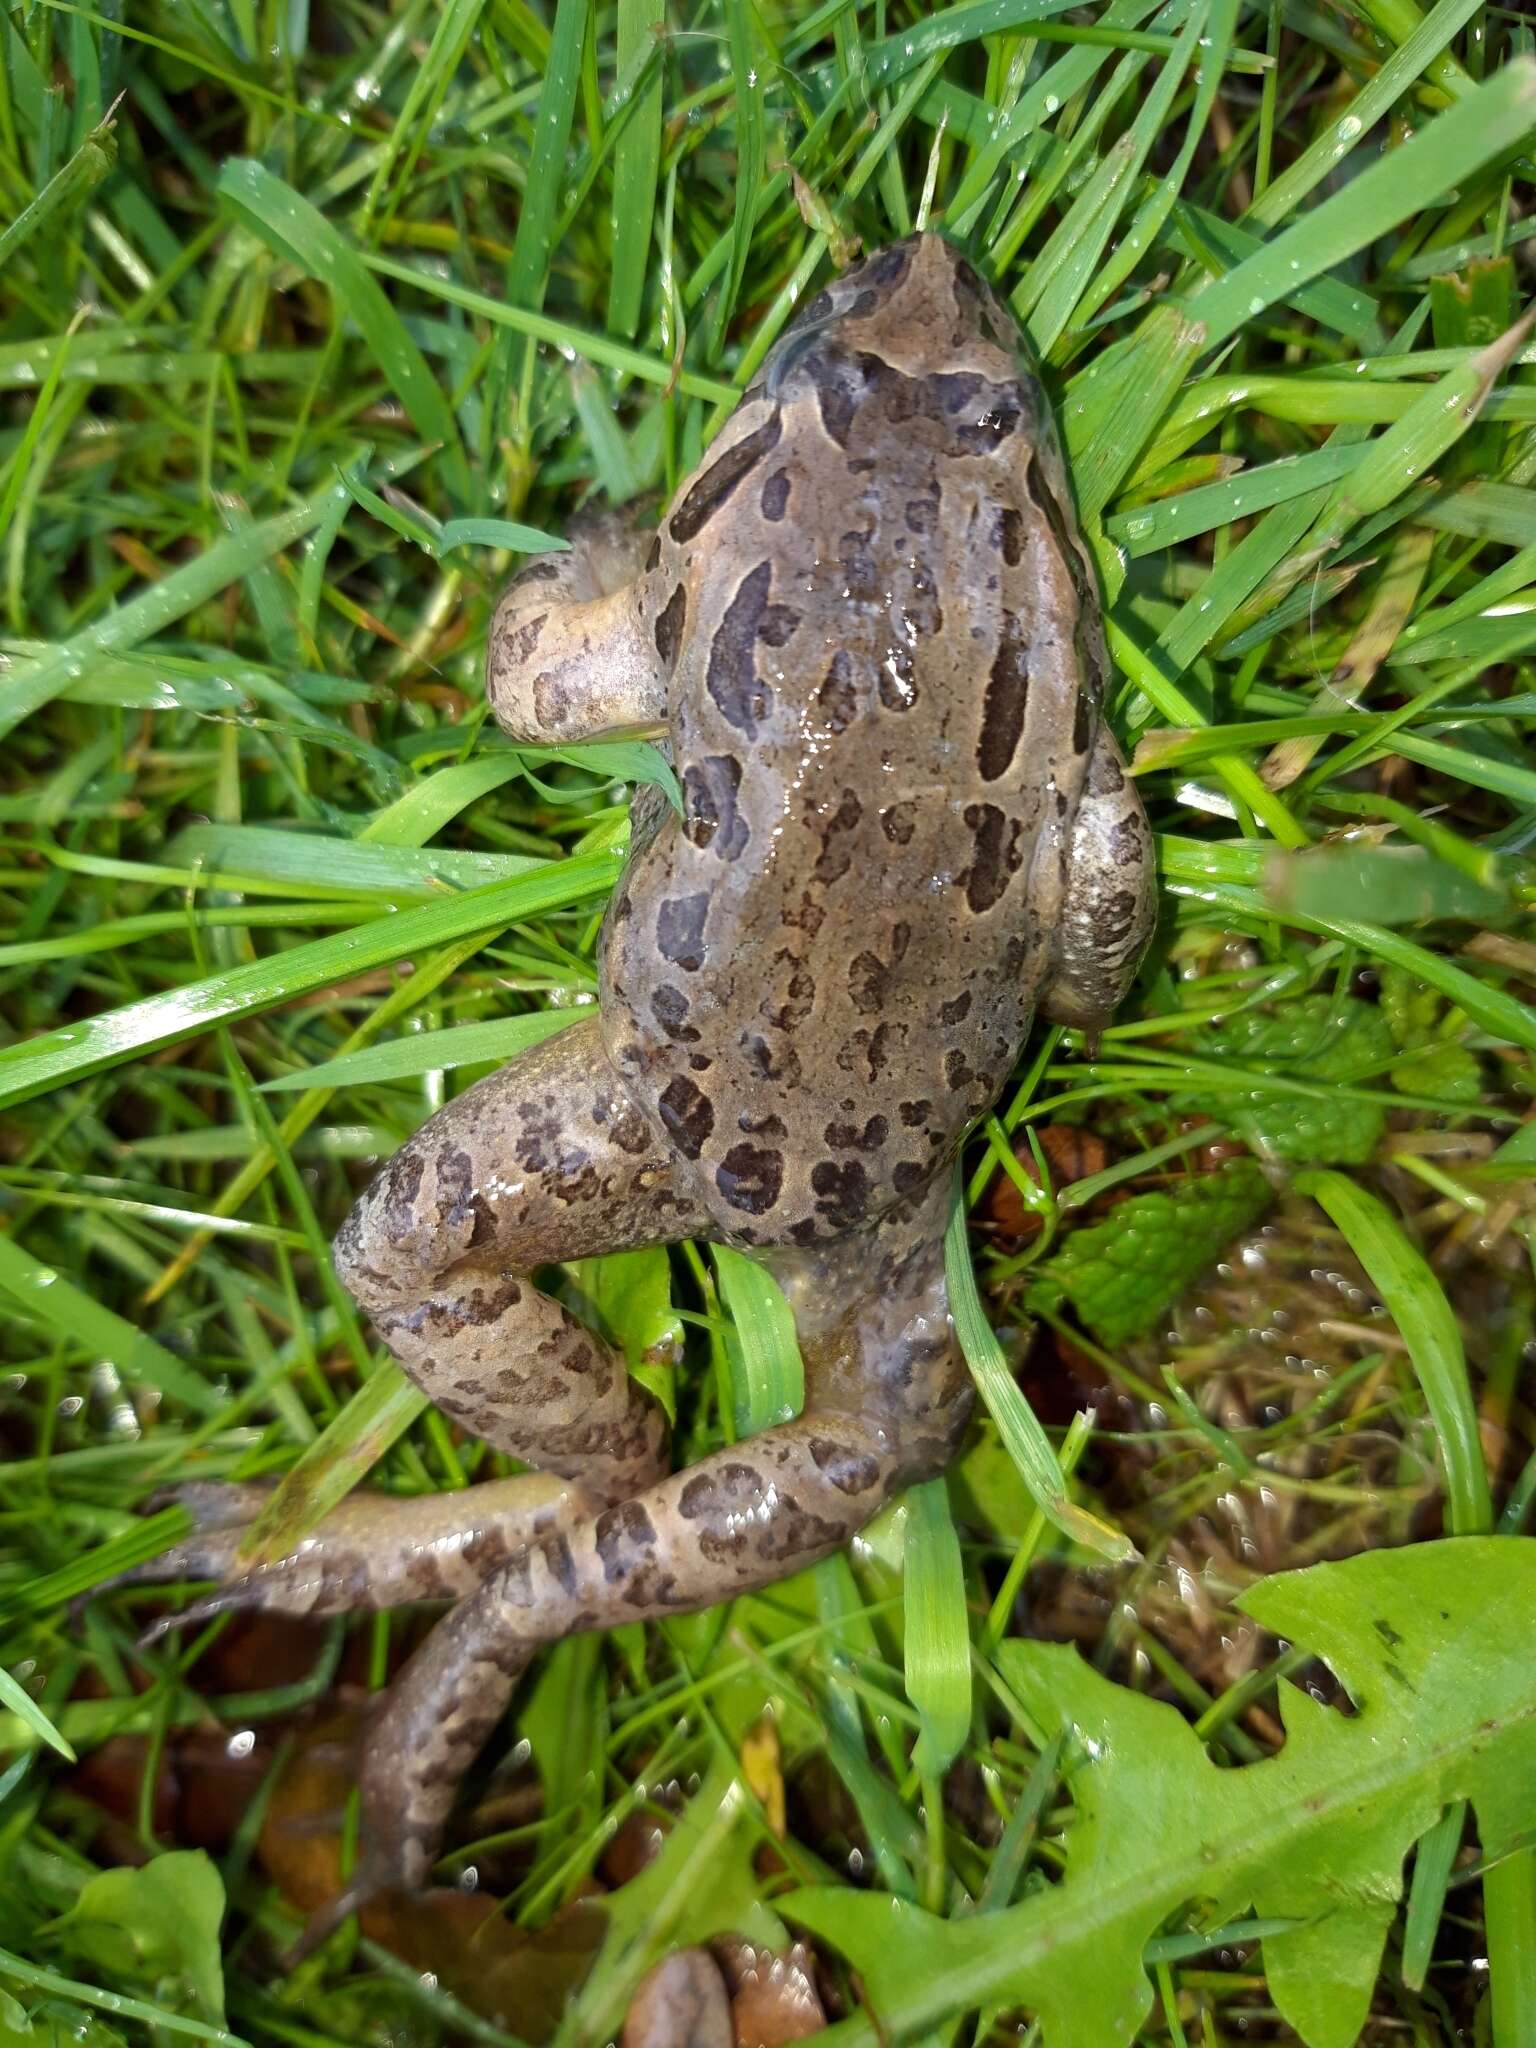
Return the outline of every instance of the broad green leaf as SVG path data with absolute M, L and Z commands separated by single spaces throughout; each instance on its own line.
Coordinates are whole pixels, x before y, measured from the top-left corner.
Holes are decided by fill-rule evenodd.
M 1278 1005 L 1271 1011 L 1247 1010 L 1210 1029 L 1199 1044 L 1202 1054 L 1219 1066 L 1260 1074 L 1269 1066 L 1279 1080 L 1302 1082 L 1308 1092 L 1252 1087 L 1180 1090 L 1171 1098 L 1172 1106 L 1219 1118 L 1265 1157 L 1299 1163 L 1362 1163 L 1372 1155 L 1383 1131 L 1390 1100 L 1383 1094 L 1379 1104 L 1357 1090 L 1347 1097 L 1327 1084 L 1348 1084 L 1378 1074 L 1392 1057 L 1393 1045 L 1388 1026 L 1375 1008 L 1351 999 L 1336 1003 L 1324 994 Z
M 1258 1220 L 1273 1200 L 1273 1192 L 1256 1163 L 1238 1159 L 1216 1173 L 1187 1175 L 1172 1194 L 1156 1191 L 1131 1196 L 1103 1221 L 1074 1229 L 1041 1268 L 1038 1284 L 1048 1293 L 1064 1294 L 1089 1330 L 1110 1349 L 1155 1328 L 1169 1307 L 1236 1237 Z
M 1364 2023 L 1407 1852 L 1452 1800 L 1472 1800 L 1486 1857 L 1501 1856 L 1536 1825 L 1536 1715 L 1526 1649 L 1536 1617 L 1536 1540 L 1463 1538 L 1357 1557 L 1259 1581 L 1238 1602 L 1263 1628 L 1320 1654 L 1344 1683 L 1357 1711 L 1347 1718 L 1288 1683 L 1280 1688 L 1286 1743 L 1278 1754 L 1242 1768 L 1218 1768 L 1178 1710 L 1107 1682 L 1066 1645 L 1008 1641 L 997 1662 L 1023 1705 L 1046 1731 L 1063 1730 L 1073 1811 L 1064 1835 L 1066 1875 L 1005 1912 L 941 1920 L 900 1899 L 830 1886 L 799 1889 L 777 1903 L 786 1916 L 843 1951 L 862 1975 L 867 2009 L 839 2030 L 840 2048 L 911 2040 L 963 2013 L 1021 2005 L 1040 2017 L 1043 2048 L 1128 2048 L 1152 2004 L 1144 1956 L 1155 1933 L 1186 1912 L 1215 1927 L 1250 1910 L 1272 1923 L 1262 1949 L 1272 1999 L 1305 2048 L 1353 2048 Z
M 151 1984 L 169 2004 L 191 2003 L 205 2019 L 221 2025 L 224 2018 L 224 1986 L 219 1936 L 225 1905 L 224 1887 L 216 1866 L 202 1850 L 164 1852 L 137 1868 L 123 1867 L 106 1870 L 86 1882 L 69 1912 L 53 1925 L 55 1933 L 69 1950 L 112 1975 Z

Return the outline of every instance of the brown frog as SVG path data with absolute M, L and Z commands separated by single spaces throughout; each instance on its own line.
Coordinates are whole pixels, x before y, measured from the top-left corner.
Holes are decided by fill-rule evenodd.
M 882 250 L 819 293 L 787 332 L 656 532 L 601 518 L 521 573 L 501 601 L 490 639 L 487 692 L 513 737 L 543 743 L 648 733 L 667 741 L 685 792 L 681 819 L 651 791 L 636 800 L 632 853 L 602 930 L 599 1010 L 458 1096 L 391 1160 L 339 1233 L 336 1268 L 406 1372 L 452 1420 L 537 1471 L 446 1497 L 350 1500 L 288 1558 L 229 1582 L 179 1619 L 249 1605 L 322 1615 L 438 1598 L 457 1602 L 396 1680 L 363 1762 L 364 1857 L 340 1913 L 377 1888 L 425 1882 L 455 1790 L 537 1649 L 570 1632 L 701 1608 L 806 1566 L 841 1547 L 898 1489 L 942 1471 L 965 1428 L 972 1392 L 948 1313 L 941 1243 L 959 1142 L 1014 1069 L 1034 1013 L 1096 1028 L 1128 987 L 1154 915 L 1150 842 L 1141 805 L 1098 714 L 1107 667 L 1093 584 L 1046 412 L 1014 325 L 960 254 L 931 233 Z M 610 1347 L 532 1281 L 542 1266 L 696 1236 L 753 1251 L 792 1303 L 807 1374 L 804 1414 L 672 1473 L 663 1413 Z M 259 1495 L 247 1489 L 192 1489 L 201 1530 L 149 1569 L 156 1579 L 227 1574 Z

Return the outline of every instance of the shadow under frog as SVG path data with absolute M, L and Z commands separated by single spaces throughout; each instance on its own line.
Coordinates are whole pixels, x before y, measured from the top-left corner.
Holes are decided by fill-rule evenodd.
M 602 929 L 599 1010 L 454 1099 L 387 1164 L 335 1241 L 337 1270 L 403 1368 L 446 1415 L 534 1472 L 427 1500 L 353 1496 L 288 1558 L 232 1580 L 178 1619 L 250 1605 L 318 1615 L 447 1598 L 457 1603 L 399 1675 L 366 1748 L 361 1866 L 329 1922 L 376 1889 L 425 1883 L 458 1785 L 537 1649 L 571 1632 L 701 1608 L 806 1566 L 841 1547 L 898 1489 L 942 1471 L 963 1432 L 972 1393 L 948 1313 L 941 1245 L 957 1147 L 1014 1069 L 1035 1011 L 1093 1029 L 1128 988 L 1154 915 L 1150 841 L 1140 803 L 1098 715 L 1106 662 L 1093 585 L 1048 418 L 1013 324 L 961 256 L 931 234 L 880 251 L 817 296 L 788 331 L 656 532 L 605 516 L 577 525 L 570 552 L 533 560 L 502 598 L 490 636 L 487 693 L 513 737 L 544 744 L 648 733 L 669 744 L 686 799 L 680 820 L 649 790 L 637 800 L 631 857 Z M 541 1266 L 691 1237 L 757 1254 L 787 1291 L 806 1364 L 805 1413 L 672 1473 L 664 1416 L 609 1346 L 532 1283 Z M 246 1488 L 191 1488 L 200 1530 L 141 1577 L 225 1576 L 261 1494 Z

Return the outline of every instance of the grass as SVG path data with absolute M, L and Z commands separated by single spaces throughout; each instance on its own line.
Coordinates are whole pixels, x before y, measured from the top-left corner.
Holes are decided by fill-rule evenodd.
M 1060 1870 L 1059 1745 L 1038 1741 L 997 1656 L 1019 1634 L 1072 1639 L 1103 1672 L 1182 1707 L 1225 1762 L 1270 1753 L 1281 1673 L 1329 1693 L 1327 1674 L 1258 1635 L 1233 1604 L 1259 1574 L 1454 1529 L 1526 1530 L 1536 1489 L 1530 1112 L 1536 970 L 1536 342 L 1520 317 L 1529 289 L 1536 41 L 1521 9 L 1457 1 L 984 1 L 952 8 L 424 0 L 93 7 L 48 0 L 7 11 L 0 77 L 0 1210 L 0 1447 L 0 2033 L 110 2043 L 164 2032 L 308 2044 L 399 2038 L 606 2039 L 663 1933 L 784 1938 L 771 1901 L 790 1884 L 871 1885 L 942 1911 L 1000 1908 Z M 623 851 L 628 781 L 666 772 L 644 749 L 519 754 L 485 728 L 480 651 L 498 588 L 588 492 L 671 491 L 818 277 L 927 218 L 961 240 L 1025 322 L 1055 402 L 1122 678 L 1111 708 L 1159 832 L 1164 916 L 1137 991 L 1097 1048 L 1045 1033 L 963 1162 L 967 1232 L 981 1294 L 957 1293 L 988 1408 L 952 1478 L 886 1518 L 854 1555 L 717 1615 L 562 1646 L 542 1663 L 462 1806 L 444 1875 L 475 1866 L 481 1889 L 365 1925 L 289 1976 L 277 1957 L 341 1857 L 355 1717 L 419 1631 L 412 1616 L 320 1629 L 244 1623 L 139 1652 L 144 1595 L 70 1603 L 172 1540 L 180 1511 L 140 1512 L 168 1480 L 296 1475 L 270 1511 L 272 1541 L 354 1484 L 450 1490 L 499 1469 L 403 1386 L 330 1278 L 324 1248 L 369 1170 L 450 1095 L 589 996 L 596 923 Z M 1486 1873 L 1454 1807 L 1421 1849 L 1363 2042 L 1536 2039 L 1536 1865 L 1517 1853 Z M 761 1424 L 797 1397 L 780 1311 L 749 1262 L 685 1251 L 590 1263 L 569 1276 L 675 1408 L 680 1458 Z M 1294 2040 L 1266 1999 L 1261 1927 L 1162 1933 L 1143 2045 Z M 98 1872 L 201 1846 L 206 1897 L 224 1898 L 221 2011 L 188 1914 L 140 1901 L 127 1947 L 91 1919 Z M 830 1948 L 818 1964 L 833 2017 L 855 1992 Z M 967 2021 L 961 2040 L 1013 2036 L 1007 2011 Z

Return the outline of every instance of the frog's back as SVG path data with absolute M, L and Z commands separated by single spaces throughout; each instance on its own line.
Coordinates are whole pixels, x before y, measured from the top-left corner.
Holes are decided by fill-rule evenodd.
M 604 1015 L 619 1071 L 693 1159 L 724 1231 L 747 1243 L 803 1242 L 841 1232 L 927 1184 L 1015 1063 L 1040 986 L 1060 906 L 1066 843 L 1094 732 L 1099 638 L 1084 568 L 1033 380 L 1020 372 L 1006 316 L 948 247 L 929 236 L 881 253 L 805 310 L 662 526 L 656 570 L 677 583 L 658 630 L 676 656 L 669 712 L 687 816 L 642 839 L 606 931 Z

